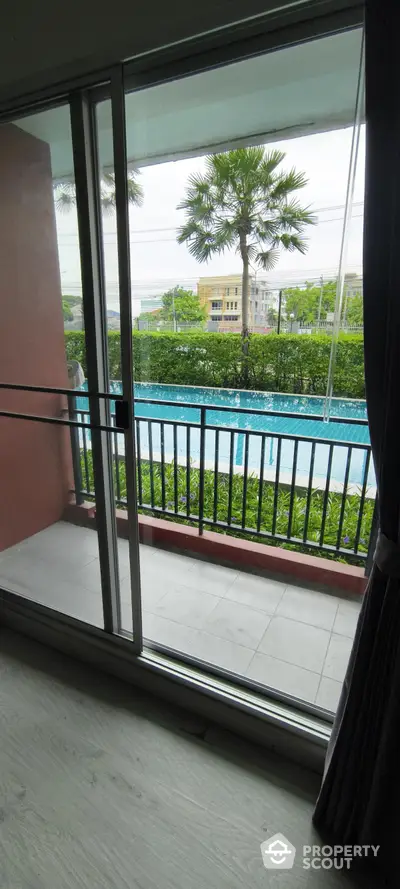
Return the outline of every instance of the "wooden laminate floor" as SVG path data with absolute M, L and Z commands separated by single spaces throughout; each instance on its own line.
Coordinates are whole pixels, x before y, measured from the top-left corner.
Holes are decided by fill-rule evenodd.
M 296 846 L 319 841 L 310 821 L 318 785 L 318 778 L 127 685 L 16 634 L 0 629 L 0 889 L 204 889 L 242 889 L 247 886 L 274 889 L 313 887 L 365 886 L 370 884 L 337 871 L 305 871 L 297 860 L 292 871 L 267 871 L 262 864 L 259 843 L 279 830 Z

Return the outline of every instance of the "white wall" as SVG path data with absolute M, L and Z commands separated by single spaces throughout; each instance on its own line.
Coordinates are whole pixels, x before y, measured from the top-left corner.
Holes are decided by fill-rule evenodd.
M 12 0 L 3 16 L 0 31 L 0 101 L 24 94 L 75 75 L 87 73 L 145 51 L 196 35 L 225 25 L 280 8 L 302 5 L 308 0 L 202 0 L 194 3 L 189 0 L 144 0 L 140 3 L 130 0 L 79 0 L 41 0 L 37 3 L 27 0 Z M 346 5 L 346 0 L 336 0 L 339 6 Z M 314 0 L 317 5 L 323 0 Z

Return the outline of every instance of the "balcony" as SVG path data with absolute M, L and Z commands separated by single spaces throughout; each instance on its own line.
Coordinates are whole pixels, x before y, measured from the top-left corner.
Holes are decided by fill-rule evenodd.
M 279 411 L 264 393 L 237 393 L 228 405 L 225 390 L 177 390 L 176 399 L 155 397 L 147 384 L 135 385 L 135 425 L 139 522 L 142 543 L 140 555 L 144 635 L 148 644 L 167 649 L 260 686 L 335 711 L 349 655 L 364 584 L 364 572 L 374 531 L 375 489 L 368 432 L 361 402 L 353 405 L 354 420 L 341 417 L 326 425 L 293 396 L 279 396 Z M 84 425 L 72 430 L 76 504 L 66 508 L 63 521 L 56 522 L 0 554 L 0 586 L 101 628 L 103 619 L 97 535 L 95 531 L 95 496 L 87 398 L 84 392 L 70 396 L 70 415 Z M 111 435 L 119 556 L 121 633 L 132 634 L 130 579 L 127 534 L 124 436 L 117 431 Z M 351 409 L 338 403 L 336 409 Z
M 263 574 L 256 574 L 145 545 L 140 546 L 144 637 L 151 646 L 171 649 L 189 658 L 204 662 L 208 667 L 229 672 L 264 687 L 268 687 L 331 711 L 335 711 L 347 664 L 360 606 L 360 597 L 346 596 L 295 584 Z M 60 521 L 0 555 L 0 585 L 61 612 L 96 626 L 102 627 L 102 608 L 97 536 L 96 531 Z M 121 596 L 121 631 L 128 635 L 132 629 L 130 600 L 128 541 L 119 538 L 118 543 Z

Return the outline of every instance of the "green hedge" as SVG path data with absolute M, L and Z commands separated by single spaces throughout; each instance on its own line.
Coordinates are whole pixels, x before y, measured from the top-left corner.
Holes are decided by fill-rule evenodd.
M 242 388 L 241 338 L 239 334 L 195 333 L 165 333 L 133 332 L 134 378 L 139 381 L 219 387 Z M 327 335 L 263 335 L 253 334 L 250 339 L 248 389 L 325 395 L 331 344 L 331 337 Z M 365 394 L 363 336 L 342 334 L 339 338 L 334 383 L 334 395 L 343 397 L 363 398 Z M 86 371 L 84 338 L 83 331 L 66 331 L 65 335 L 67 359 L 78 359 Z M 117 331 L 108 334 L 110 375 L 112 379 L 121 379 L 120 335 Z

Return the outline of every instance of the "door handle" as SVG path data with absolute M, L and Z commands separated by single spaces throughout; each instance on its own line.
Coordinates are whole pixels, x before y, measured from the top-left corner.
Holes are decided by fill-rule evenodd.
M 130 427 L 129 405 L 127 401 L 123 400 L 120 400 L 115 403 L 115 425 L 119 428 L 127 431 Z

